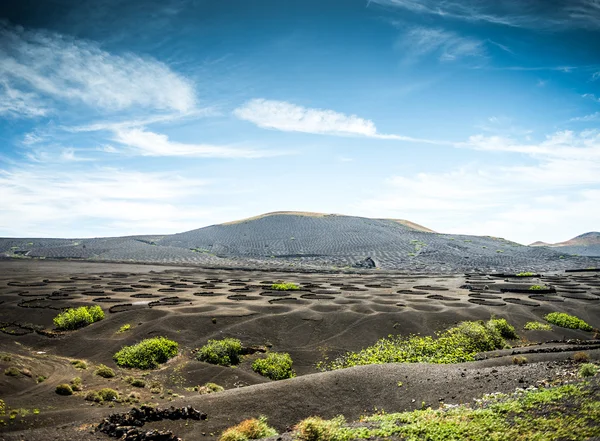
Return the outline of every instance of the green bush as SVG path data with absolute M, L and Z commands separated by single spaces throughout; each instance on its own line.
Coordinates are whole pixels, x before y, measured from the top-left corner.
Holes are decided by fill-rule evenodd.
M 493 327 L 500 332 L 500 334 L 503 338 L 512 340 L 514 339 L 518 339 L 519 337 L 514 327 L 508 323 L 506 319 L 493 319 L 488 322 L 488 326 Z
M 144 388 L 146 384 L 144 380 L 140 379 L 135 379 L 130 383 L 132 387 Z
M 517 277 L 531 277 L 535 275 L 535 273 L 531 272 L 521 272 L 516 274 Z
M 129 331 L 131 329 L 131 325 L 130 324 L 126 324 L 122 326 L 121 326 L 117 332 L 118 333 L 123 333 Z
M 6 406 L 5 402 L 1 399 L 0 400 L 0 416 L 4 416 L 6 411 Z
M 70 385 L 68 384 L 60 384 L 58 385 L 57 385 L 55 390 L 57 394 L 65 396 L 73 395 L 73 391 Z
M 87 369 L 87 365 L 85 361 L 79 360 L 72 360 L 71 363 L 76 369 L 80 369 L 84 370 Z
M 522 365 L 527 364 L 527 358 L 523 356 L 514 356 L 512 360 L 513 364 L 518 365 Z
M 100 306 L 94 305 L 96 306 L 85 306 L 77 308 L 71 308 L 64 311 L 57 315 L 53 320 L 55 326 L 60 330 L 72 330 L 84 327 L 105 318 L 104 312 Z
M 282 282 L 278 283 L 275 283 L 271 285 L 271 289 L 275 290 L 284 291 L 294 290 L 298 290 L 300 289 L 298 285 L 294 283 L 286 282 Z
M 595 376 L 598 372 L 599 368 L 595 365 L 591 363 L 585 363 L 583 364 L 582 364 L 579 370 L 579 376 L 584 377 L 590 377 Z
M 549 289 L 545 286 L 539 285 L 533 285 L 528 288 L 530 290 L 544 290 Z
M 99 365 L 95 372 L 95 374 L 104 378 L 111 378 L 115 377 L 115 373 L 113 369 L 103 364 Z
M 125 346 L 119 351 L 113 357 L 118 366 L 124 367 L 143 369 L 152 369 L 176 356 L 178 352 L 178 343 L 163 337 L 153 337 L 155 338 L 146 339 L 135 345 L 131 346 Z
M 344 428 L 345 420 L 343 416 L 339 416 L 330 420 L 323 419 L 320 417 L 310 417 L 303 420 L 294 427 L 295 439 L 302 441 L 344 441 L 348 439 L 349 435 L 348 431 Z
M 71 380 L 70 385 L 73 391 L 81 391 L 83 387 L 82 383 L 82 379 L 80 377 L 76 377 Z
M 586 331 L 592 331 L 592 327 L 584 321 L 575 316 L 570 315 L 566 313 L 554 312 L 548 314 L 544 317 L 546 321 L 555 325 L 558 326 L 571 329 L 580 329 Z
M 21 373 L 19 369 L 15 367 L 10 367 L 6 369 L 5 368 L 4 374 L 7 376 L 17 377 L 21 375 Z
M 252 365 L 252 369 L 259 374 L 273 380 L 280 380 L 295 377 L 296 375 L 292 367 L 293 361 L 288 353 L 279 353 L 273 352 L 268 354 L 266 358 L 255 360 Z
M 119 395 L 117 391 L 113 389 L 109 388 L 103 388 L 96 392 L 102 401 L 113 401 L 118 399 Z
M 486 323 L 482 321 L 463 322 L 456 326 L 445 331 L 436 333 L 435 336 L 391 336 L 381 339 L 374 345 L 357 352 L 349 352 L 330 362 L 319 362 L 317 367 L 324 370 L 337 369 L 361 365 L 405 362 L 412 363 L 457 363 L 475 360 L 476 353 L 505 348 L 506 343 L 500 331 L 498 323 L 492 319 Z
M 233 338 L 227 338 L 220 340 L 209 340 L 206 345 L 201 347 L 197 354 L 197 359 L 201 361 L 224 366 L 230 366 L 230 365 L 239 363 L 239 357 L 243 348 L 240 340 Z
M 258 418 L 248 419 L 243 421 L 237 425 L 225 430 L 219 439 L 219 441 L 246 441 L 252 439 L 259 439 L 277 435 L 277 431 L 268 425 L 265 417 L 260 417 Z
M 202 386 L 198 387 L 198 391 L 201 395 L 221 392 L 225 390 L 223 387 L 215 383 L 208 382 Z
M 552 330 L 552 327 L 548 324 L 535 321 L 530 321 L 525 324 L 524 327 L 525 330 L 537 330 L 548 331 Z

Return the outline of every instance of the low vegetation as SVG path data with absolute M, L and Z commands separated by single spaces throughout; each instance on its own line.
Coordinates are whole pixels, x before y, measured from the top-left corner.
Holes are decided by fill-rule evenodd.
M 527 289 L 534 291 L 544 290 L 548 289 L 548 287 L 540 285 L 532 285 Z
M 85 361 L 79 360 L 72 360 L 71 363 L 76 369 L 80 369 L 84 370 L 87 369 L 87 364 Z
M 218 365 L 229 366 L 239 363 L 240 356 L 243 348 L 240 340 L 233 338 L 227 338 L 219 340 L 209 340 L 206 345 L 202 346 L 198 351 L 196 356 L 198 360 Z
M 126 324 L 122 326 L 121 326 L 117 332 L 118 333 L 123 333 L 129 331 L 131 329 L 131 325 L 130 324 Z
M 527 364 L 527 358 L 523 356 L 514 356 L 512 360 L 513 364 L 518 365 L 522 365 Z
M 267 357 L 255 360 L 252 365 L 252 369 L 259 374 L 273 380 L 280 380 L 295 377 L 296 375 L 292 367 L 293 362 L 291 356 L 287 353 L 280 353 L 272 352 L 267 355 Z
M 300 288 L 297 284 L 288 282 L 281 282 L 279 283 L 275 283 L 271 285 L 271 289 L 280 291 L 299 290 Z
M 549 331 L 553 329 L 550 325 L 536 321 L 529 321 L 531 322 L 527 322 L 524 326 L 524 330 L 534 330 Z
M 472 405 L 455 405 L 391 414 L 381 413 L 361 418 L 360 423 L 348 425 L 342 416 L 327 420 L 317 417 L 309 417 L 293 427 L 292 439 L 303 441 L 348 441 L 354 439 L 400 439 L 408 441 L 428 440 L 432 441 L 453 440 L 487 441 L 494 440 L 531 440 L 564 439 L 583 441 L 600 435 L 600 408 L 593 391 L 584 384 L 572 384 L 545 389 L 521 392 L 509 395 L 497 394 L 486 396 Z M 232 436 L 224 438 L 220 441 L 234 441 L 250 439 Z M 237 426 L 223 432 L 229 435 Z
M 219 439 L 219 441 L 245 441 L 247 440 L 264 438 L 277 435 L 276 430 L 269 426 L 265 417 L 261 417 L 257 418 L 249 419 L 243 421 L 237 425 L 225 430 Z
M 197 390 L 201 395 L 221 392 L 225 390 L 223 387 L 215 383 L 209 382 L 201 386 L 198 387 Z
M 68 396 L 73 395 L 73 390 L 70 385 L 65 383 L 66 384 L 60 384 L 56 386 L 55 392 L 59 395 Z
M 521 272 L 516 274 L 517 277 L 530 277 L 535 276 L 535 273 L 531 272 Z
M 118 366 L 130 368 L 147 369 L 151 369 L 156 368 L 159 364 L 164 363 L 177 355 L 179 346 L 177 342 L 168 339 L 164 337 L 155 337 L 146 339 L 135 345 L 129 346 L 125 346 L 119 351 L 113 357 Z
M 19 369 L 15 367 L 10 367 L 6 369 L 5 368 L 4 375 L 8 376 L 17 377 L 21 375 L 21 373 Z
M 499 349 L 507 346 L 506 339 L 515 338 L 516 334 L 514 328 L 503 319 L 492 319 L 486 322 L 480 321 L 462 322 L 457 326 L 431 336 L 391 336 L 381 339 L 374 345 L 357 352 L 349 352 L 332 361 L 326 361 L 318 363 L 317 367 L 323 370 L 330 370 L 362 365 L 405 362 L 412 363 L 458 363 L 474 360 L 477 353 Z
M 108 401 L 117 401 L 119 398 L 119 394 L 116 390 L 109 388 L 105 388 L 95 391 L 91 391 L 86 394 L 85 400 L 100 403 Z
M 99 376 L 105 378 L 111 378 L 115 377 L 115 373 L 113 369 L 103 364 L 100 364 L 94 373 Z
M 55 327 L 60 330 L 75 330 L 89 325 L 95 322 L 102 320 L 105 316 L 104 312 L 100 306 L 95 305 L 93 306 L 85 306 L 77 308 L 70 308 L 57 315 L 53 320 Z
M 590 360 L 590 357 L 588 353 L 584 352 L 578 352 L 573 355 L 573 360 L 578 363 L 582 363 L 587 362 Z
M 575 316 L 570 315 L 566 313 L 554 312 L 548 314 L 544 317 L 546 321 L 555 325 L 561 327 L 572 329 L 580 329 L 586 331 L 592 331 L 593 329 L 591 326 L 581 319 Z
M 0 400 L 0 416 L 4 416 L 6 412 L 6 406 L 5 402 L 1 399 Z
M 592 363 L 585 363 L 583 364 L 582 364 L 578 372 L 579 376 L 584 377 L 591 377 L 595 376 L 598 373 L 599 367 Z
M 70 385 L 71 389 L 75 392 L 76 391 L 80 391 L 83 389 L 83 385 L 82 380 L 80 377 L 76 377 L 71 380 Z

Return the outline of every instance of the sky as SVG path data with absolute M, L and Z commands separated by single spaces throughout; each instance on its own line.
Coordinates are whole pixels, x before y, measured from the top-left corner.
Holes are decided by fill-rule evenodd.
M 439 232 L 499 236 L 525 244 L 539 240 L 554 243 L 600 228 L 600 0 L 443 0 L 159 0 L 4 0 L 0 5 L 0 237 L 88 237 L 175 233 L 274 211 L 305 211 L 412 220 Z

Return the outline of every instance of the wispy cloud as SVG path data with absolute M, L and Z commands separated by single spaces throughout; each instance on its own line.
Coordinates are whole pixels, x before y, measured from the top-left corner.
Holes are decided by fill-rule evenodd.
M 571 118 L 569 121 L 572 122 L 587 122 L 596 121 L 600 120 L 600 112 L 594 112 L 596 113 L 589 114 L 584 116 Z
M 291 132 L 298 132 L 339 136 L 362 136 L 371 138 L 429 143 L 436 143 L 436 141 L 420 139 L 401 135 L 379 133 L 373 121 L 353 115 L 348 115 L 331 110 L 308 108 L 284 101 L 280 101 L 261 99 L 252 99 L 233 111 L 234 115 L 239 119 L 248 121 L 262 128 Z
M 448 0 L 441 2 L 437 0 L 370 0 L 370 4 L 374 3 L 384 6 L 404 9 L 419 14 L 438 16 L 443 18 L 475 22 L 484 22 L 514 27 L 553 29 L 582 28 L 591 28 L 596 29 L 600 27 L 600 5 L 597 0 L 571 0 L 567 2 L 550 3 L 534 0 L 501 0 L 490 2 L 475 0 Z
M 596 71 L 598 72 L 594 72 L 591 76 L 591 80 L 594 81 L 599 80 L 600 78 L 600 71 Z
M 138 128 L 131 129 L 119 129 L 115 131 L 114 141 L 131 148 L 135 150 L 135 153 L 145 156 L 177 156 L 194 157 L 217 158 L 244 158 L 248 159 L 275 156 L 283 154 L 282 152 L 269 151 L 265 150 L 253 150 L 223 146 L 203 144 L 190 144 L 172 141 L 166 135 L 153 132 Z
M 452 32 L 437 28 L 419 27 L 413 27 L 407 31 L 397 44 L 397 48 L 404 53 L 406 61 L 411 62 L 415 61 L 422 57 L 430 55 L 436 55 L 440 61 L 453 61 L 468 57 L 483 57 L 486 53 L 485 45 L 483 41 L 468 37 L 464 37 Z
M 19 90 L 12 87 L 7 80 L 0 80 L 0 116 L 25 117 L 38 117 L 48 115 L 48 109 L 45 104 L 37 95 Z
M 27 30 L 0 22 L 0 78 L 3 84 L 0 94 L 0 104 L 17 96 L 17 104 L 9 111 L 26 116 L 37 116 L 46 114 L 45 107 L 28 105 L 34 102 L 50 99 L 82 104 L 107 112 L 119 111 L 133 107 L 167 111 L 188 112 L 196 106 L 195 92 L 192 83 L 157 60 L 128 53 L 117 55 L 102 50 L 97 44 L 42 30 Z
M 600 97 L 597 97 L 595 94 L 591 93 L 586 93 L 581 96 L 584 98 L 589 99 L 596 102 L 600 103 Z

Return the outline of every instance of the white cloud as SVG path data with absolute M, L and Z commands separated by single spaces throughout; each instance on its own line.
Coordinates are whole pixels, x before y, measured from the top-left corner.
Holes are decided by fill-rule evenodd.
M 588 231 L 596 231 L 600 222 L 600 162 L 600 135 L 594 131 L 575 132 L 563 131 L 549 135 L 539 143 L 523 143 L 499 137 L 472 136 L 469 141 L 456 146 L 491 152 L 510 152 L 524 156 L 513 158 L 513 166 L 496 166 L 488 164 L 475 164 L 444 173 L 424 173 L 391 177 L 387 181 L 387 189 L 378 196 L 362 201 L 358 207 L 367 215 L 406 218 L 443 232 L 502 236 L 524 243 L 540 240 L 558 242 Z
M 0 97 L 0 104 L 15 90 L 29 101 L 44 97 L 83 104 L 107 111 L 117 111 L 134 107 L 148 109 L 187 112 L 194 108 L 196 99 L 193 86 L 187 79 L 171 70 L 168 66 L 156 60 L 128 53 L 117 55 L 102 50 L 97 44 L 42 30 L 29 31 L 19 27 L 12 27 L 0 24 L 0 78 L 5 83 L 4 92 Z M 29 114 L 20 105 L 21 115 L 26 116 L 37 116 Z M 38 106 L 31 106 L 39 112 L 46 113 Z
M 599 71 L 592 73 L 591 79 L 592 81 L 596 81 L 596 80 L 600 79 L 600 71 Z
M 253 150 L 223 146 L 203 144 L 189 144 L 172 141 L 165 135 L 152 132 L 137 128 L 116 130 L 115 134 L 114 141 L 129 147 L 139 154 L 145 156 L 175 156 L 198 157 L 223 158 L 258 158 L 280 155 L 283 153 L 279 152 L 260 150 Z
M 483 41 L 467 37 L 463 37 L 455 33 L 438 28 L 416 27 L 410 28 L 398 43 L 397 48 L 403 52 L 408 62 L 415 61 L 421 57 L 434 54 L 438 57 L 440 61 L 453 61 L 467 57 L 480 57 L 485 56 L 486 52 L 485 46 Z
M 600 97 L 598 97 L 594 94 L 590 93 L 586 93 L 582 95 L 583 98 L 590 99 L 593 101 L 600 103 Z
M 58 168 L 39 165 L 34 165 L 9 171 L 0 169 L 0 187 L 2 191 L 3 215 L 0 219 L 0 235 L 67 237 L 98 235 L 179 232 L 210 223 L 212 210 L 200 207 L 197 203 L 199 197 L 206 195 L 209 189 L 210 181 L 182 176 L 172 173 L 147 173 L 117 169 L 88 169 L 63 171 Z M 194 204 L 190 206 L 189 200 L 193 200 Z
M 570 119 L 569 121 L 574 122 L 587 122 L 600 120 L 600 112 L 594 112 L 596 113 L 586 115 L 579 117 L 575 117 Z
M 22 91 L 14 88 L 5 80 L 0 80 L 0 116 L 5 115 L 16 117 L 37 117 L 44 116 L 49 113 L 48 109 L 40 97 L 35 94 Z
M 378 132 L 373 121 L 353 115 L 348 115 L 331 110 L 308 108 L 284 101 L 280 101 L 261 99 L 252 99 L 232 112 L 237 118 L 251 122 L 261 128 L 272 129 L 289 132 L 297 132 L 343 136 L 362 136 L 371 138 L 431 143 L 436 143 L 436 141 L 427 140 L 392 134 L 382 134 Z

